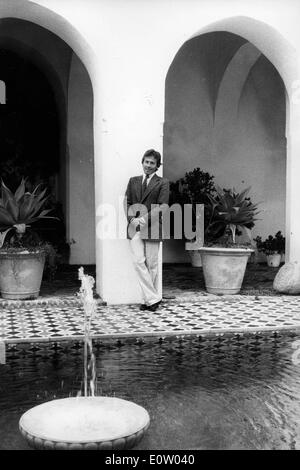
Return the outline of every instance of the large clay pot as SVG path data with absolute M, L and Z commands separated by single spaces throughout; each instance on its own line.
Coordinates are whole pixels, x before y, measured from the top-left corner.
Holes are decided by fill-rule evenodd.
M 1 296 L 5 299 L 14 300 L 29 299 L 33 299 L 38 297 L 40 289 L 44 266 L 45 260 L 45 255 L 43 251 L 32 252 L 24 251 L 15 253 L 0 251 L 0 288 Z
M 280 266 L 281 258 L 281 254 L 275 253 L 271 255 L 266 255 L 267 261 L 267 265 L 270 267 L 278 267 Z
M 202 261 L 203 271 L 205 282 L 207 292 L 215 294 L 236 294 L 240 291 L 243 280 L 248 259 L 254 250 L 246 248 L 232 248 L 210 247 L 204 247 L 200 249 Z

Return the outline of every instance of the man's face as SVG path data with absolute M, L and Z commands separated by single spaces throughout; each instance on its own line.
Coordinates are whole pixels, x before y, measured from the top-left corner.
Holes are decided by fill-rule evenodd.
M 157 169 L 157 164 L 156 159 L 152 156 L 148 156 L 150 157 L 145 157 L 143 162 L 142 164 L 144 173 L 150 175 L 156 171 Z

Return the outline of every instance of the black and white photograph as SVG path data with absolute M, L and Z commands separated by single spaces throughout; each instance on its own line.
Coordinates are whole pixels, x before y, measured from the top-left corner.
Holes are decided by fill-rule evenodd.
M 171 465 L 200 466 L 202 451 L 300 451 L 300 173 L 300 1 L 289 0 L 0 0 L 0 450 L 37 452 L 47 450 L 98 450 L 100 465 L 136 468 Z

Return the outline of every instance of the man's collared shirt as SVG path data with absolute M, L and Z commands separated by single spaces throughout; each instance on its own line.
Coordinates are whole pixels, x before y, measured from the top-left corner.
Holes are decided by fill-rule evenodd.
M 155 174 L 157 172 L 154 172 L 150 175 L 149 176 L 147 180 L 147 187 L 151 179 Z M 144 218 L 142 217 L 139 218 L 139 219 L 142 226 L 146 223 Z M 142 184 L 143 184 L 146 178 L 146 174 L 143 175 Z
M 151 179 L 155 174 L 155 172 L 154 172 L 150 175 L 149 176 L 147 182 L 147 187 Z M 146 176 L 144 173 L 142 183 L 143 184 L 146 178 Z

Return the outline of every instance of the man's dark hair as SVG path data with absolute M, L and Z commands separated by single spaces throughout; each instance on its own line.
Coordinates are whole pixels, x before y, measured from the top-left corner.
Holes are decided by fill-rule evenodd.
M 155 158 L 157 164 L 157 168 L 159 168 L 161 165 L 161 154 L 153 149 L 148 149 L 144 154 L 142 158 L 142 163 L 143 163 L 145 158 L 151 156 Z

